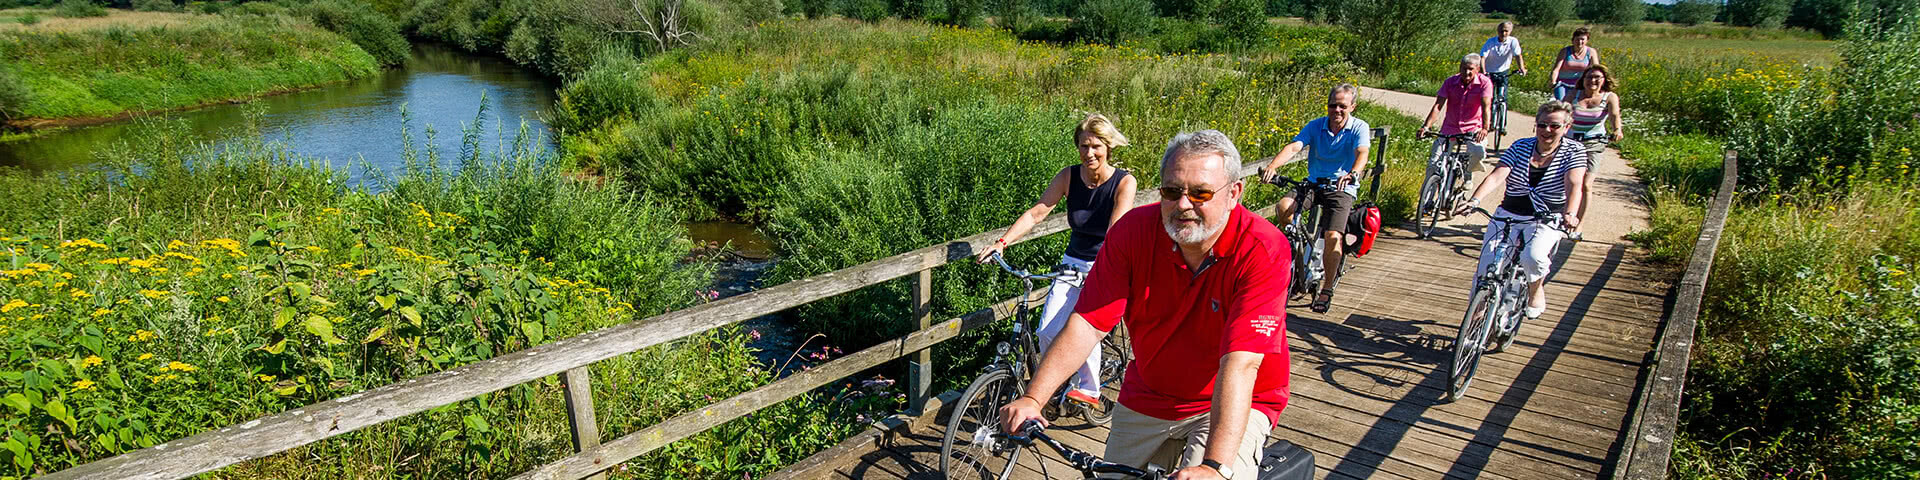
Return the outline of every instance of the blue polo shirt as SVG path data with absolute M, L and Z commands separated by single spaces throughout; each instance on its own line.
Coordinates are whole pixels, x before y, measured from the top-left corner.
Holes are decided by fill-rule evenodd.
M 1294 137 L 1294 141 L 1301 142 L 1307 147 L 1308 169 L 1308 181 L 1331 177 L 1335 178 L 1348 174 L 1354 162 L 1355 149 L 1363 145 L 1370 145 L 1370 127 L 1366 122 L 1356 117 L 1350 117 L 1342 130 L 1330 132 L 1327 128 L 1327 118 L 1323 117 L 1311 121 Z M 1357 185 L 1348 185 L 1345 190 L 1349 195 L 1357 195 Z

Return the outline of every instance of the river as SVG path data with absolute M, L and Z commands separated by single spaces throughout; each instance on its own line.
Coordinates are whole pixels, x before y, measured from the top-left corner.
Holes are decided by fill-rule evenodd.
M 438 131 L 434 149 L 449 162 L 459 156 L 461 128 L 474 123 L 484 94 L 487 106 L 482 122 L 483 148 L 492 149 L 505 142 L 510 145 L 523 122 L 539 142 L 553 142 L 542 117 L 554 103 L 555 82 L 500 58 L 474 55 L 436 44 L 416 44 L 407 62 L 372 77 L 238 103 L 157 114 L 181 123 L 195 140 L 218 143 L 234 142 L 242 134 L 250 111 L 258 111 L 260 133 L 273 141 L 285 142 L 292 152 L 339 166 L 364 160 L 369 166 L 390 172 L 403 166 L 402 113 L 404 105 L 418 150 L 425 152 L 425 129 L 430 126 Z M 135 141 L 145 132 L 136 121 L 120 121 L 61 130 L 18 141 L 0 143 L 0 166 L 18 166 L 40 171 L 65 169 L 93 162 L 95 149 L 109 148 L 120 141 Z M 349 170 L 355 182 L 362 178 L 362 171 Z

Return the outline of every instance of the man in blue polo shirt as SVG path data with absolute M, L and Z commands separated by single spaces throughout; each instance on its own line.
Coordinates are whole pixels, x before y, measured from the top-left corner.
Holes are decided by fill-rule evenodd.
M 1321 208 L 1320 226 L 1325 230 L 1322 257 L 1323 271 L 1338 272 L 1342 258 L 1342 237 L 1346 232 L 1347 220 L 1357 195 L 1356 172 L 1364 171 L 1368 158 L 1370 131 L 1368 123 L 1351 115 L 1357 100 L 1357 88 L 1350 84 L 1340 84 L 1329 91 L 1327 115 L 1306 124 L 1290 143 L 1261 170 L 1262 180 L 1271 181 L 1278 168 L 1305 148 L 1308 162 L 1308 183 L 1324 180 L 1331 180 L 1338 188 L 1325 191 L 1304 184 L 1293 194 L 1281 199 L 1278 206 L 1281 220 L 1292 218 L 1295 206 L 1308 195 L 1314 195 L 1314 203 Z M 1315 297 L 1311 306 L 1314 312 L 1323 313 L 1329 309 L 1333 293 L 1333 282 L 1322 282 L 1321 290 Z

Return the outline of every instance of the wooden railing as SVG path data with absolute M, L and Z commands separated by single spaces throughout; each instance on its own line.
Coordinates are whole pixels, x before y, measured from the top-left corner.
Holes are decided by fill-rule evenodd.
M 927 404 L 932 370 L 929 348 L 969 329 L 1012 316 L 1014 299 L 933 325 L 930 307 L 931 269 L 967 258 L 1005 233 L 1003 228 L 844 269 L 559 340 L 479 362 L 402 381 L 89 463 L 41 477 L 50 480 L 85 479 L 179 479 L 284 451 L 431 409 L 554 375 L 561 375 L 575 453 L 514 477 L 518 479 L 572 479 L 594 477 L 617 464 L 885 362 L 912 356 L 907 384 L 911 410 L 916 413 Z M 589 368 L 592 363 L 913 274 L 913 302 L 917 331 L 682 414 L 603 444 L 594 412 Z M 1068 229 L 1064 213 L 1054 215 L 1037 224 L 1025 238 L 1033 239 Z M 1147 187 L 1134 202 L 1143 205 L 1157 200 L 1157 189 Z M 1257 174 L 1261 162 L 1250 162 L 1239 173 L 1240 179 Z M 1375 129 L 1382 158 L 1388 129 Z
M 1629 419 L 1622 450 L 1614 470 L 1614 478 L 1620 480 L 1666 479 L 1678 421 L 1679 412 L 1702 299 L 1733 197 L 1737 176 L 1736 152 L 1728 151 L 1724 154 L 1722 178 L 1716 195 L 1708 207 L 1689 261 L 1674 296 L 1672 307 L 1663 326 L 1653 354 L 1651 371 L 1647 373 L 1639 390 L 1640 399 Z

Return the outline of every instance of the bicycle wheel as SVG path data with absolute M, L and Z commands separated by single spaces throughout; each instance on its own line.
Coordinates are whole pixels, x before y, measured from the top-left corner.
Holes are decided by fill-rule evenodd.
M 1510 267 L 1510 272 L 1506 275 L 1504 300 L 1500 310 L 1507 321 L 1507 328 L 1499 329 L 1495 336 L 1496 344 L 1490 349 L 1489 353 L 1499 353 L 1510 347 L 1517 337 L 1517 333 L 1525 318 L 1523 309 L 1527 301 L 1527 291 L 1528 287 L 1524 274 L 1519 271 L 1517 267 Z
M 1501 150 L 1500 143 L 1501 138 L 1504 136 L 1506 128 L 1506 101 L 1501 99 L 1497 99 L 1493 102 L 1490 114 L 1492 115 L 1490 125 L 1492 129 L 1491 136 L 1492 141 L 1490 150 Z
M 1442 174 L 1443 170 L 1434 168 L 1430 166 L 1420 191 L 1418 203 L 1416 205 L 1414 222 L 1418 236 L 1422 238 L 1430 238 L 1433 229 L 1441 212 L 1440 207 L 1443 185 Z
M 998 434 L 1002 434 L 1000 407 L 1020 396 L 1022 387 L 1007 369 L 994 369 L 982 374 L 971 383 L 955 406 L 942 441 L 940 467 L 945 478 L 1003 478 L 1012 471 L 1023 451 Z
M 1449 386 L 1445 402 L 1453 402 L 1464 396 L 1477 370 L 1477 364 L 1485 349 L 1489 324 L 1500 315 L 1498 287 L 1489 284 L 1475 290 L 1457 335 L 1449 368 Z
M 1132 359 L 1130 341 L 1127 337 L 1124 324 L 1118 326 L 1105 337 L 1100 345 L 1102 356 L 1100 368 L 1098 374 L 1102 387 L 1113 386 L 1116 392 Z M 1117 403 L 1117 398 L 1107 395 L 1103 388 L 1099 406 L 1095 408 L 1081 408 L 1082 417 L 1091 425 L 1106 425 L 1111 419 L 1113 408 Z

